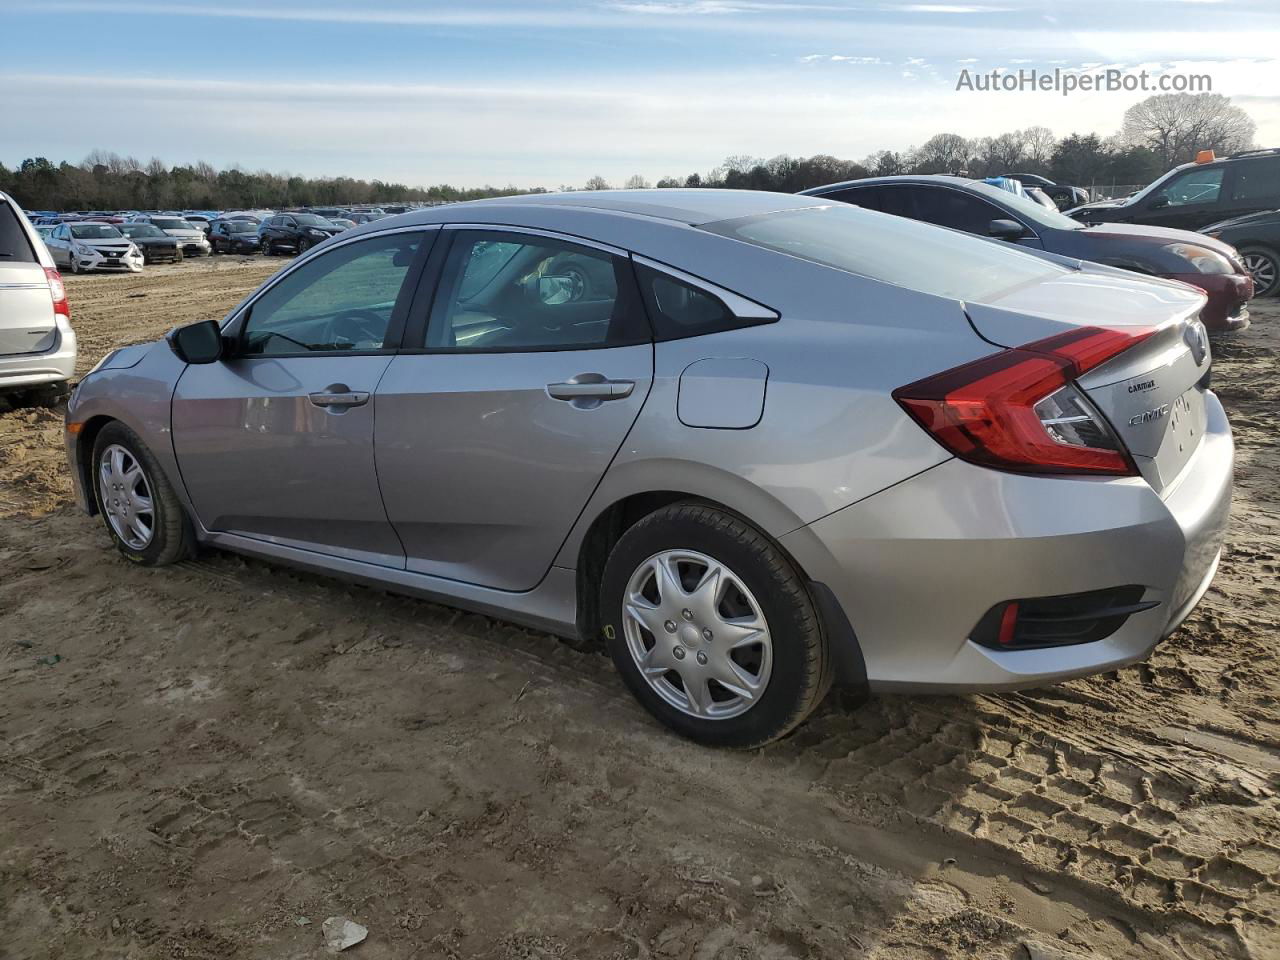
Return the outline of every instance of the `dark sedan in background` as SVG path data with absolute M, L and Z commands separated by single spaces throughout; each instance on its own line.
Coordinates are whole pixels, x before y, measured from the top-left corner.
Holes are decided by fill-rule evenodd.
M 257 253 L 260 247 L 259 227 L 256 222 L 246 219 L 220 219 L 212 222 L 210 229 L 209 238 L 213 253 Z
M 287 249 L 299 254 L 343 231 L 340 227 L 317 215 L 298 212 L 291 212 L 272 216 L 259 226 L 258 231 L 262 252 L 269 256 Z
M 1226 220 L 1204 227 L 1201 232 L 1208 236 L 1229 244 L 1237 249 L 1244 264 L 1253 277 L 1256 296 L 1269 296 L 1280 293 L 1280 209 L 1276 209 Z
M 1112 223 L 1090 227 L 1010 192 L 979 181 L 949 176 L 905 176 L 856 180 L 814 188 L 803 193 L 846 202 L 866 208 L 1002 240 L 1064 256 L 1188 283 L 1205 291 L 1209 299 L 1200 317 L 1208 329 L 1218 331 L 1240 329 L 1248 325 L 1247 302 L 1254 294 L 1253 281 L 1236 251 L 1226 243 L 1200 234 L 1165 228 Z
M 167 234 L 159 228 L 149 223 L 130 222 L 120 224 L 117 229 L 132 241 L 142 253 L 146 264 L 161 262 L 180 262 L 183 258 L 179 240 Z

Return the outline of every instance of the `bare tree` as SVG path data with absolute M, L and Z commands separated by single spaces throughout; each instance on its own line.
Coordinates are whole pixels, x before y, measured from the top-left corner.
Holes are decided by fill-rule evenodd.
M 1021 138 L 1024 158 L 1024 164 L 1034 168 L 1031 172 L 1041 172 L 1047 169 L 1050 163 L 1057 144 L 1057 139 L 1049 128 L 1042 126 L 1033 126 L 1020 131 L 1016 134 Z
M 1231 104 L 1229 98 L 1219 94 L 1178 94 L 1154 95 L 1129 108 L 1125 113 L 1120 136 L 1125 145 L 1146 147 L 1154 152 L 1167 167 L 1192 160 L 1198 150 L 1212 149 L 1217 152 L 1230 153 L 1251 147 L 1257 126 L 1242 109 Z
M 988 137 L 974 143 L 974 152 L 988 175 L 1016 172 L 1016 168 L 1020 165 L 1025 155 L 1023 138 L 1020 132 L 1002 133 L 995 137 Z
M 967 166 L 971 150 L 970 141 L 962 136 L 952 133 L 942 133 L 932 137 L 917 149 L 913 151 L 913 163 L 919 173 L 955 173 Z
M 590 178 L 586 183 L 584 189 L 590 191 L 607 190 L 612 189 L 611 185 L 601 176 L 597 175 Z
M 634 174 L 625 181 L 625 189 L 648 189 L 653 185 L 640 174 Z

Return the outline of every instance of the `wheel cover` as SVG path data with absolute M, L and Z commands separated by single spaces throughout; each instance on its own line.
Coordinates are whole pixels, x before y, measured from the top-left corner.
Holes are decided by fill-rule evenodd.
M 629 580 L 623 600 L 623 632 L 628 651 L 645 681 L 668 704 L 693 718 L 719 720 L 742 715 L 758 703 L 766 689 L 772 670 L 772 647 L 770 631 L 762 609 L 743 581 L 725 565 L 709 556 L 691 550 L 671 550 L 655 554 L 639 565 Z
M 1256 288 L 1260 291 L 1268 289 L 1276 280 L 1277 264 L 1269 257 L 1260 253 L 1248 253 L 1242 257 L 1246 269 L 1254 278 Z
M 153 496 L 146 476 L 137 458 L 126 448 L 116 443 L 103 450 L 98 467 L 100 496 L 103 510 L 113 531 L 130 549 L 141 550 L 147 547 L 154 535 L 155 520 Z

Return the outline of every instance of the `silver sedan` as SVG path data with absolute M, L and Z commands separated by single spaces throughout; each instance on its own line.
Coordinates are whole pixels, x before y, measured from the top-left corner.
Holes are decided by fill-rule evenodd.
M 265 283 L 229 314 L 108 355 L 80 384 L 67 409 L 67 451 L 83 509 L 100 514 L 120 551 L 139 564 L 169 564 L 200 546 L 228 549 L 492 614 L 567 636 L 602 638 L 629 689 L 661 722 L 704 743 L 751 747 L 785 734 L 803 720 L 833 684 L 880 690 L 982 690 L 1026 687 L 1116 668 L 1142 658 L 1192 610 L 1216 571 L 1231 493 L 1233 444 L 1222 406 L 1208 387 L 1210 361 L 1195 288 L 1011 248 L 924 224 L 813 198 L 753 192 L 666 190 L 549 195 L 458 204 L 370 222 L 321 244 Z

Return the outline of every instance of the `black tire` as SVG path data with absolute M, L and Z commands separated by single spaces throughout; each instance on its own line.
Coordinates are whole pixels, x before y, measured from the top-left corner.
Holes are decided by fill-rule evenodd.
M 825 637 L 804 577 L 772 541 L 739 517 L 700 502 L 681 502 L 652 512 L 625 532 L 611 552 L 603 574 L 600 595 L 602 630 L 615 665 L 632 694 L 660 721 L 682 735 L 706 745 L 742 748 L 758 747 L 783 736 L 802 723 L 830 689 L 832 673 Z M 760 696 L 745 712 L 718 720 L 692 716 L 661 697 L 644 677 L 628 647 L 623 624 L 623 600 L 632 576 L 648 559 L 666 550 L 694 550 L 728 567 L 751 592 L 767 622 L 772 646 L 772 671 Z M 655 645 L 665 640 L 654 636 Z
M 181 263 L 184 259 L 184 255 L 180 248 L 178 249 L 175 254 L 173 261 L 173 263 Z
M 70 274 L 77 275 L 81 272 L 76 260 L 74 254 L 70 254 L 68 260 L 68 270 Z
M 144 566 L 159 566 L 173 563 L 193 555 L 195 540 L 191 524 L 173 488 L 152 453 L 135 433 L 122 423 L 113 422 L 102 428 L 95 439 L 90 467 L 95 500 L 109 535 L 122 555 L 127 559 Z M 111 524 L 104 497 L 113 491 L 104 491 L 101 463 L 104 454 L 113 446 L 123 447 L 140 468 L 151 494 L 152 508 L 151 538 L 140 548 L 133 547 L 118 534 Z
M 1256 259 L 1261 261 L 1264 268 L 1269 272 L 1270 280 L 1264 284 L 1259 282 L 1256 265 L 1253 272 L 1255 283 L 1255 297 L 1273 296 L 1280 291 L 1280 254 L 1274 249 L 1258 245 L 1246 245 L 1237 249 L 1242 259 Z
M 296 251 L 298 256 L 305 254 L 314 245 L 309 238 L 303 237 L 298 240 Z
M 264 256 L 269 257 L 273 255 L 273 251 L 271 243 L 268 238 L 264 237 L 261 244 L 261 251 Z

